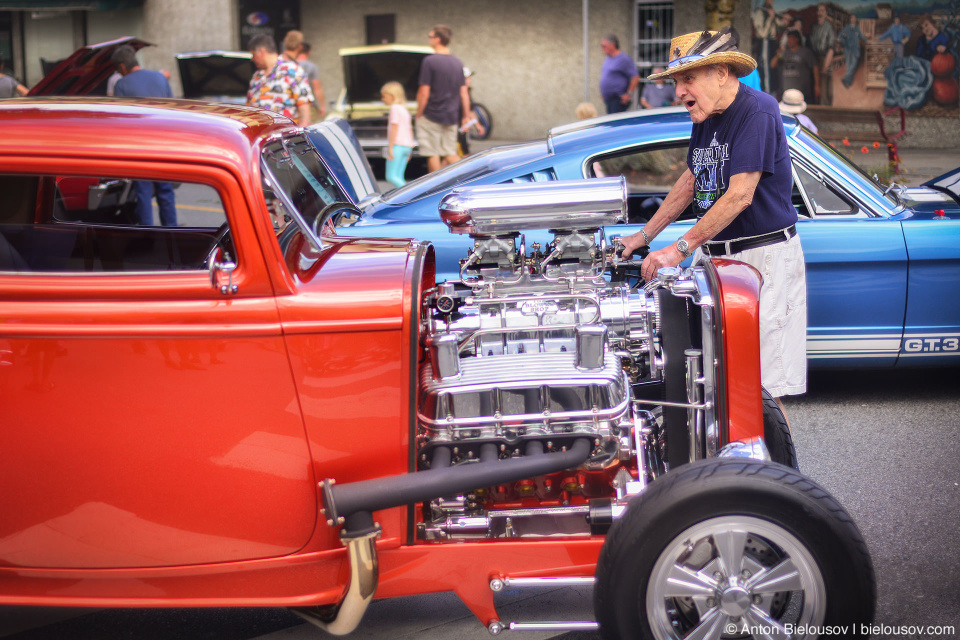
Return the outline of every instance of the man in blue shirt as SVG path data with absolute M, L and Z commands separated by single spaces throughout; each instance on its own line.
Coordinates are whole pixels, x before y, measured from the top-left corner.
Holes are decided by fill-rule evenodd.
M 688 110 L 694 124 L 687 157 L 687 169 L 642 231 L 623 239 L 625 257 L 648 243 L 691 204 L 699 221 L 676 242 L 649 254 L 643 262 L 640 273 L 648 281 L 655 278 L 660 267 L 678 265 L 699 247 L 698 261 L 711 256 L 725 256 L 751 264 L 764 276 L 760 294 L 761 375 L 764 387 L 775 397 L 806 392 L 806 293 L 804 260 L 796 230 L 797 212 L 791 203 L 792 165 L 777 101 L 769 95 L 740 84 L 739 77 L 748 75 L 757 65 L 751 57 L 737 50 L 737 40 L 725 29 L 717 33 L 694 33 L 672 39 L 671 60 L 665 74 L 653 74 L 650 79 L 669 74 L 674 79 L 677 96 Z
M 618 38 L 612 34 L 604 37 L 601 41 L 601 48 L 606 56 L 601 69 L 600 86 L 601 94 L 607 109 L 607 113 L 617 113 L 626 111 L 639 83 L 639 76 L 636 66 L 630 56 L 620 50 Z
M 117 70 L 122 76 L 114 86 L 114 97 L 146 97 L 173 98 L 172 90 L 165 76 L 160 72 L 142 69 L 137 60 L 135 51 L 132 47 L 125 45 L 118 48 L 111 57 L 111 61 L 117 66 Z M 165 226 L 177 226 L 175 198 L 172 184 L 167 182 L 134 181 L 134 189 L 138 199 L 136 213 L 141 225 L 153 226 L 152 198 L 156 196 L 161 224 Z

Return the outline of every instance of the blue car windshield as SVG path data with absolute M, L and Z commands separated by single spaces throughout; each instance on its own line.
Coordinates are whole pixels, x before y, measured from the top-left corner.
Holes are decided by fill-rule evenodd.
M 384 195 L 381 201 L 396 205 L 405 204 L 433 194 L 449 190 L 457 186 L 517 164 L 526 163 L 548 154 L 546 140 L 491 148 L 470 156 L 439 171 L 426 175 Z

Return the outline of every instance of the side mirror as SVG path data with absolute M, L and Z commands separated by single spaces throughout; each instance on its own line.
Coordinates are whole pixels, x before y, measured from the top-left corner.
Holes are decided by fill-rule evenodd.
M 222 251 L 214 251 L 211 255 L 209 261 L 209 269 L 211 284 L 214 288 L 219 290 L 222 295 L 229 295 L 236 294 L 238 290 L 238 286 L 232 282 L 232 273 L 236 270 L 237 266 L 235 262 L 227 261 L 222 262 L 217 259 L 222 255 Z M 227 279 L 227 284 L 220 284 L 220 274 L 225 274 Z

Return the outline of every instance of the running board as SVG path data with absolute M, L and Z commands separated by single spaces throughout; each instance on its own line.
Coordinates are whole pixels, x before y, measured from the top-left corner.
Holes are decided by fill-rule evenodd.
M 586 577 L 508 578 L 493 578 L 490 582 L 490 589 L 496 593 L 508 588 L 542 588 L 576 586 L 588 586 L 592 587 L 595 583 L 595 577 Z M 503 630 L 520 631 L 594 631 L 599 629 L 599 623 L 595 621 L 532 622 L 514 622 L 504 623 L 498 620 L 493 620 L 488 626 L 488 631 L 493 635 L 499 635 Z

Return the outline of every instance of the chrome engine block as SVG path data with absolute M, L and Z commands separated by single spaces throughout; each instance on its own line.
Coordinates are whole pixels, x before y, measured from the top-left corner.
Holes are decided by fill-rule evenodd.
M 423 469 L 435 464 L 459 464 L 563 450 L 576 438 L 591 437 L 595 447 L 583 470 L 602 472 L 557 479 L 543 478 L 517 486 L 490 489 L 511 505 L 524 498 L 537 498 L 545 506 L 533 513 L 483 508 L 485 492 L 436 501 L 420 533 L 428 538 L 537 535 L 536 519 L 556 510 L 584 521 L 592 499 L 609 497 L 610 511 L 664 470 L 666 457 L 663 419 L 665 366 L 673 358 L 681 361 L 690 460 L 716 453 L 717 432 L 713 294 L 703 269 L 663 269 L 657 279 L 643 287 L 611 277 L 640 263 L 620 260 L 618 248 L 606 244 L 603 226 L 625 221 L 627 189 L 621 177 L 585 181 L 481 187 L 454 190 L 441 203 L 441 216 L 452 232 L 469 234 L 474 241 L 472 252 L 461 261 L 460 281 L 442 283 L 426 298 L 421 340 L 429 356 L 420 369 L 417 427 L 418 462 Z M 692 325 L 697 348 L 671 353 L 662 336 L 678 321 Z M 546 246 L 527 245 L 522 233 L 547 227 L 554 238 Z M 680 301 L 681 312 L 661 313 L 666 298 Z

